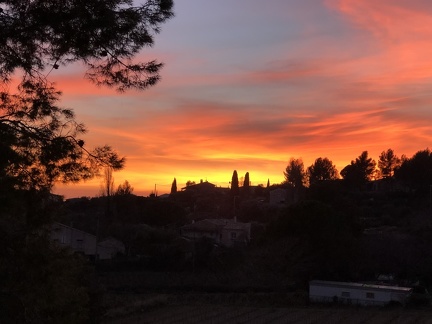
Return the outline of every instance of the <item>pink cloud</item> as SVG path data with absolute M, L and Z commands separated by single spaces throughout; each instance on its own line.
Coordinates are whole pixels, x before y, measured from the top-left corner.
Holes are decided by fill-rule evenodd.
M 175 176 L 180 183 L 207 177 L 209 181 L 226 185 L 234 169 L 251 172 L 252 182 L 265 183 L 268 177 L 272 183 L 283 181 L 283 170 L 290 157 L 301 157 L 308 167 L 317 157 L 328 157 L 341 169 L 366 149 L 375 160 L 381 151 L 391 148 L 398 154 L 412 155 L 432 141 L 429 108 L 432 104 L 430 89 L 432 78 L 432 31 L 427 27 L 432 25 L 432 2 L 417 0 L 326 0 L 328 12 L 322 13 L 321 2 L 304 1 L 290 12 L 296 25 L 281 25 L 286 19 L 288 11 L 255 2 L 249 5 L 265 7 L 269 35 L 252 44 L 255 34 L 239 39 L 233 47 L 233 34 L 216 34 L 219 30 L 208 30 L 202 17 L 202 31 L 196 35 L 184 34 L 189 47 L 182 47 L 177 38 L 170 53 L 168 40 L 159 57 L 167 64 L 162 73 L 162 83 L 144 93 L 132 92 L 123 97 L 110 90 L 97 89 L 77 75 L 59 76 L 58 81 L 65 93 L 66 103 L 77 103 L 78 115 L 89 126 L 88 145 L 109 142 L 128 158 L 127 168 L 118 175 L 118 182 L 125 178 L 137 187 L 153 188 L 154 183 L 168 187 Z M 279 22 L 274 32 L 280 38 L 273 38 L 270 27 L 273 21 Z M 235 29 L 242 37 L 247 25 L 246 20 L 241 22 L 244 29 Z M 231 30 L 227 20 L 226 25 L 217 25 L 221 31 Z M 211 24 L 222 22 L 214 16 Z M 226 13 L 231 19 L 239 13 Z M 187 20 L 187 27 L 191 30 L 192 20 Z M 289 2 L 277 1 L 283 7 Z M 257 26 L 251 26 L 251 30 L 258 32 Z

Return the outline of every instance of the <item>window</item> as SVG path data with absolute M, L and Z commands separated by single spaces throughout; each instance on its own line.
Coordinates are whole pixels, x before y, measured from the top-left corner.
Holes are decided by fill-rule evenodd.
M 374 293 L 368 292 L 366 294 L 366 298 L 370 299 L 374 299 Z
M 79 250 L 83 250 L 84 248 L 83 244 L 83 240 L 81 239 L 77 239 L 76 242 L 76 249 Z
M 341 295 L 341 297 L 348 298 L 350 298 L 350 292 L 342 292 Z

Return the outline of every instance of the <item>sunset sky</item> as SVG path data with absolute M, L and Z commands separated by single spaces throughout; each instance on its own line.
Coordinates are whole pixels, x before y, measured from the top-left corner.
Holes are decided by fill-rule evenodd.
M 177 0 L 174 7 L 175 17 L 162 26 L 162 31 L 155 39 L 155 47 L 142 51 L 141 60 L 157 59 L 165 63 L 160 84 L 144 92 L 132 91 L 122 94 L 109 89 L 95 87 L 84 79 L 84 70 L 78 66 L 57 69 L 50 76 L 63 92 L 62 105 L 74 109 L 78 119 L 90 129 L 84 138 L 87 146 L 110 144 L 128 160 L 125 169 L 114 174 L 116 187 L 127 179 L 135 189 L 133 193 L 146 196 L 156 187 L 158 194 L 168 193 L 175 177 L 179 189 L 189 180 L 198 182 L 202 179 L 227 188 L 233 172 L 237 170 L 240 177 L 249 172 L 252 185 L 281 183 L 284 179 L 283 172 L 290 158 L 302 158 L 306 168 L 318 157 L 328 157 L 340 170 L 366 150 L 376 160 L 382 151 L 392 148 L 396 154 L 410 157 L 417 151 L 429 147 L 432 139 L 432 0 Z M 56 187 L 55 192 L 70 197 L 99 195 L 101 178 L 84 183 Z

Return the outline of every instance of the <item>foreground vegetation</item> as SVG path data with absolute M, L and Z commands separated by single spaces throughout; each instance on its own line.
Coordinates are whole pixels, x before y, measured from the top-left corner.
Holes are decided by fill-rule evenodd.
M 86 129 L 84 125 L 76 120 L 73 109 L 59 107 L 61 93 L 49 78 L 55 71 L 78 61 L 87 67 L 86 78 L 97 85 L 113 87 L 121 92 L 131 88 L 145 89 L 157 83 L 162 64 L 154 60 L 149 62 L 134 62 L 134 56 L 144 47 L 152 45 L 162 23 L 173 16 L 173 4 L 171 0 L 145 1 L 135 4 L 131 1 L 118 0 L 108 1 L 23 1 L 7 0 L 0 3 L 0 246 L 0 322 L 9 323 L 83 323 L 93 317 L 94 291 L 92 284 L 93 270 L 70 251 L 61 249 L 49 240 L 51 224 L 57 219 L 58 199 L 50 194 L 55 182 L 77 182 L 97 176 L 102 168 L 121 169 L 126 161 L 108 145 L 92 148 L 83 139 Z

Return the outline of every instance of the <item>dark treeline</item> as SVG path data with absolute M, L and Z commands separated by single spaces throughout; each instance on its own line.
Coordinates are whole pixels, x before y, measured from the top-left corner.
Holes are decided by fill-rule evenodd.
M 349 189 L 363 190 L 375 180 L 386 180 L 386 182 L 397 182 L 406 189 L 414 190 L 418 193 L 427 191 L 432 182 L 431 165 L 432 154 L 429 149 L 421 150 L 416 153 L 410 158 L 403 155 L 399 158 L 391 148 L 381 153 L 377 162 L 372 158 L 368 156 L 368 152 L 364 151 L 340 171 L 340 175 Z M 292 186 L 298 188 L 308 186 L 312 186 L 324 180 L 335 180 L 340 178 L 338 171 L 331 161 L 327 157 L 323 158 L 316 158 L 314 163 L 305 170 L 302 159 L 291 158 L 284 172 L 286 182 Z
M 305 169 L 300 159 L 291 159 L 285 171 L 286 181 L 280 184 L 252 186 L 249 173 L 245 173 L 244 181 L 239 181 L 237 171 L 232 172 L 231 188 L 217 188 L 206 182 L 197 184 L 190 181 L 185 190 L 177 191 L 177 183 L 174 178 L 171 194 L 166 198 L 133 196 L 132 192 L 125 194 L 116 193 L 112 198 L 112 218 L 103 220 L 107 197 L 74 199 L 66 202 L 63 220 L 94 233 L 96 221 L 95 215 L 101 215 L 101 234 L 115 236 L 126 243 L 129 257 L 146 255 L 146 262 L 141 262 L 140 269 L 151 269 L 161 271 L 214 271 L 225 272 L 254 270 L 257 276 L 278 278 L 285 277 L 301 285 L 313 278 L 337 280 L 374 280 L 378 274 L 391 274 L 397 279 L 412 282 L 420 280 L 426 286 L 431 285 L 432 261 L 432 221 L 430 193 L 432 178 L 432 154 L 428 149 L 417 152 L 410 158 L 405 157 L 399 158 L 390 149 L 382 153 L 377 163 L 364 152 L 341 171 L 342 180 L 333 164 L 326 158 L 318 158 L 313 165 Z M 230 253 L 221 253 L 211 247 L 200 254 L 202 260 L 194 268 L 184 252 L 184 245 L 179 240 L 179 227 L 194 221 L 213 218 L 230 218 L 252 223 L 252 240 L 248 248 L 235 252 L 241 254 L 241 258 L 222 260 Z M 287 196 L 284 202 L 272 202 L 272 191 L 283 190 Z M 195 246 L 204 247 L 206 242 L 197 242 Z M 160 248 L 164 244 L 165 250 Z
M 291 159 L 285 171 L 286 182 L 298 195 L 298 201 L 280 212 L 276 220 L 270 224 L 267 239 L 271 237 L 282 241 L 288 238 L 295 238 L 303 242 L 309 256 L 313 255 L 320 266 L 310 271 L 306 277 L 316 277 L 335 280 L 374 280 L 377 274 L 391 274 L 400 280 L 418 281 L 430 286 L 432 282 L 431 274 L 432 220 L 432 154 L 429 149 L 421 150 L 409 158 L 405 156 L 399 158 L 392 150 L 382 151 L 377 163 L 368 156 L 367 150 L 363 152 L 340 172 L 341 180 L 334 165 L 326 158 L 318 158 L 315 163 L 305 170 L 301 159 Z

